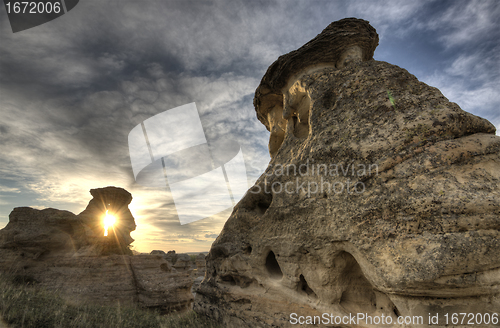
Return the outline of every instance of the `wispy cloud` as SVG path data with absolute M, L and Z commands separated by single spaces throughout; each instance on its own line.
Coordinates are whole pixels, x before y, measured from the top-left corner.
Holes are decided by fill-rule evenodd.
M 449 54 L 448 59 L 444 62 L 445 66 L 423 77 L 423 81 L 440 89 L 446 97 L 457 103 L 465 110 L 488 119 L 497 127 L 497 134 L 499 134 L 500 126 L 500 114 L 498 110 L 500 106 L 500 96 L 498 92 L 500 88 L 500 45 L 498 41 L 500 37 L 500 30 L 498 26 L 498 18 L 500 14 L 500 4 L 496 1 L 454 1 L 442 13 L 433 15 L 435 19 L 421 24 L 420 28 L 427 29 L 437 32 L 436 36 L 444 46 L 443 52 Z
M 450 2 L 448 7 L 442 12 L 436 13 L 432 20 L 425 23 L 426 27 L 435 31 L 439 31 L 441 35 L 438 36 L 439 40 L 443 42 L 448 47 L 463 45 L 472 42 L 477 43 L 483 40 L 500 35 L 500 31 L 496 28 L 500 14 L 500 4 L 494 0 L 476 0 L 470 1 L 463 0 Z
M 398 0 L 392 1 L 376 0 L 374 1 L 370 0 L 368 1 L 349 1 L 346 9 L 347 14 L 370 21 L 371 25 L 376 27 L 379 37 L 381 41 L 387 37 L 410 37 L 412 29 L 410 23 L 422 15 L 427 6 L 431 1 L 427 0 L 419 1 L 412 1 Z
M 15 188 L 4 186 L 0 186 L 0 193 L 19 193 L 22 191 L 18 188 Z

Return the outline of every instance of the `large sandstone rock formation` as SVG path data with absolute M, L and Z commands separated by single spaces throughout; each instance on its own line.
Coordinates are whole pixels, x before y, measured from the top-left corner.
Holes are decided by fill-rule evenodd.
M 196 295 L 194 309 L 219 320 L 227 327 L 289 327 L 298 316 L 320 316 L 324 313 L 340 316 L 362 313 L 371 316 L 390 318 L 396 328 L 397 317 L 422 316 L 427 327 L 429 314 L 439 314 L 439 323 L 443 326 L 446 313 L 498 313 L 500 308 L 500 137 L 495 136 L 495 127 L 486 120 L 463 111 L 444 97 L 438 89 L 426 85 L 402 68 L 371 59 L 379 37 L 365 20 L 345 19 L 333 23 L 321 34 L 301 48 L 279 58 L 268 70 L 256 92 L 254 102 L 258 117 L 271 133 L 269 147 L 272 159 L 265 172 L 237 205 L 212 247 L 207 259 L 206 275 Z M 354 324 L 330 323 L 334 327 L 369 327 L 362 319 Z
M 9 274 L 33 281 L 48 289 L 59 291 L 64 297 L 73 302 L 91 302 L 105 304 L 137 304 L 144 307 L 158 309 L 164 312 L 184 310 L 190 308 L 193 298 L 191 291 L 193 280 L 190 276 L 190 272 L 179 272 L 161 255 L 143 255 L 129 256 L 130 251 L 128 247 L 133 240 L 130 236 L 130 232 L 135 229 L 135 221 L 128 207 L 133 197 L 125 189 L 113 187 L 90 190 L 94 197 L 84 211 L 79 216 L 65 210 L 49 209 L 39 210 L 27 207 L 16 208 L 10 213 L 8 225 L 0 231 L 0 272 Z M 117 221 L 109 231 L 108 236 L 104 236 L 104 228 L 102 220 L 107 210 L 117 216 Z

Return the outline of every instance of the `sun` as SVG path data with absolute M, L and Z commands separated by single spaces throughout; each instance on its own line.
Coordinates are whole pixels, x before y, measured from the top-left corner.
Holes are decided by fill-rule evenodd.
M 106 213 L 103 221 L 104 225 L 104 236 L 108 236 L 108 229 L 113 227 L 112 226 L 115 224 L 116 220 L 115 216 L 112 215 L 108 213 L 108 210 L 106 210 Z

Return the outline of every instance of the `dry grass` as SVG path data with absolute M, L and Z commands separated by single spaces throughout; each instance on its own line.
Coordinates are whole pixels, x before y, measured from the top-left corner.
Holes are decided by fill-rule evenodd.
M 0 317 L 12 328 L 65 328 L 69 327 L 80 328 L 189 328 L 197 327 L 220 328 L 217 324 L 191 311 L 186 313 L 163 316 L 155 312 L 135 307 L 114 307 L 89 304 L 81 305 L 73 305 L 66 303 L 58 294 L 41 289 L 30 278 L 0 275 Z

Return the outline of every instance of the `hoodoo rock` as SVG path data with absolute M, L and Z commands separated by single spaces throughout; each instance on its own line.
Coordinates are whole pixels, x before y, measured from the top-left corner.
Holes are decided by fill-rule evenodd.
M 92 189 L 89 191 L 93 197 L 84 211 L 78 215 L 84 224 L 90 228 L 94 234 L 101 242 L 106 244 L 104 251 L 108 253 L 129 253 L 128 246 L 134 241 L 129 234 L 136 229 L 135 221 L 128 207 L 132 200 L 132 196 L 129 192 L 122 188 L 112 187 Z M 116 222 L 109 231 L 109 235 L 104 237 L 103 217 L 107 214 L 112 215 L 117 218 Z
M 486 120 L 461 110 L 457 104 L 448 101 L 438 89 L 426 85 L 402 68 L 371 59 L 379 36 L 366 21 L 350 18 L 333 23 L 321 34 L 301 48 L 278 59 L 268 70 L 256 92 L 254 102 L 258 117 L 271 133 L 269 147 L 272 159 L 265 172 L 237 205 L 207 256 L 206 275 L 196 294 L 194 310 L 223 322 L 225 327 L 287 327 L 302 318 L 318 316 L 326 326 L 345 327 L 374 327 L 366 317 L 388 318 L 385 326 L 399 327 L 398 317 L 418 318 L 408 326 L 428 326 L 429 315 L 439 315 L 439 325 L 444 325 L 447 313 L 472 313 L 490 317 L 500 309 L 500 137 L 495 136 L 495 127 Z M 360 319 L 355 322 L 326 322 L 323 313 L 330 319 L 352 315 Z
M 140 255 L 132 256 L 128 246 L 133 240 L 130 236 L 130 232 L 136 229 L 135 221 L 128 207 L 132 199 L 132 195 L 122 188 L 107 187 L 91 190 L 93 198 L 85 210 L 79 216 L 67 211 L 52 209 L 39 210 L 27 207 L 16 208 L 11 212 L 7 226 L 0 230 L 0 272 L 33 282 L 47 289 L 59 291 L 63 297 L 73 302 L 89 302 L 114 305 L 137 304 L 143 307 L 158 309 L 163 312 L 178 311 L 190 308 L 193 300 L 191 289 L 193 282 L 189 272 L 177 272 L 162 255 Z M 109 234 L 105 237 L 103 220 L 107 211 L 116 217 L 116 222 L 108 228 Z

